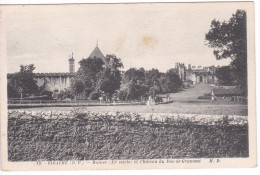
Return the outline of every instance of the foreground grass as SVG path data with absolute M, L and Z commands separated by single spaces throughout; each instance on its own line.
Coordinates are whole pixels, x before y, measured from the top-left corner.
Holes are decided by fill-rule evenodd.
M 118 112 L 116 111 L 125 112 L 148 113 L 165 113 L 186 114 L 194 114 L 217 115 L 234 115 L 247 116 L 248 114 L 248 107 L 247 105 L 237 104 L 219 104 L 211 103 L 207 104 L 203 103 L 181 103 L 173 102 L 175 103 L 165 104 L 155 105 L 149 106 L 145 105 L 113 106 L 94 106 L 82 107 L 92 112 Z M 62 111 L 70 111 L 74 109 L 74 107 L 43 107 L 39 108 L 30 108 L 30 110 L 41 111 L 57 111 L 55 110 Z
M 148 159 L 171 158 L 203 158 L 230 157 L 248 157 L 248 125 L 244 123 L 240 125 L 230 125 L 226 117 L 214 125 L 198 124 L 186 119 L 182 120 L 167 122 L 144 121 L 138 120 L 138 117 L 132 120 L 127 119 L 128 116 L 118 116 L 126 118 L 118 120 L 101 116 L 88 117 L 87 114 L 80 114 L 73 118 L 47 119 L 39 117 L 26 118 L 18 117 L 10 117 L 8 120 L 8 159 L 11 161 L 25 161 L 48 160 L 94 160 L 117 159 Z

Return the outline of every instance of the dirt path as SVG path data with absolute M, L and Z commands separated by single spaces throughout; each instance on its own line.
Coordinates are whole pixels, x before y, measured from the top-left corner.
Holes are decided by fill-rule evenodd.
M 211 93 L 212 88 L 210 84 L 200 83 L 201 84 L 197 84 L 192 87 L 185 89 L 177 93 L 174 93 L 170 94 L 170 97 L 175 101 L 187 101 L 192 100 L 190 101 L 197 100 L 197 99 L 200 96 L 202 96 L 207 93 Z

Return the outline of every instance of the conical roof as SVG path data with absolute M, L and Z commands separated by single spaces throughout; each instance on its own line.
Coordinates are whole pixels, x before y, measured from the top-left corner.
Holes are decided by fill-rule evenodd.
M 96 47 L 92 52 L 89 57 L 90 58 L 96 58 L 94 57 L 98 58 L 101 58 L 104 63 L 106 66 L 110 67 L 105 57 L 101 51 L 98 47 L 97 45 Z
M 98 45 L 92 52 L 89 57 L 91 58 L 98 57 L 96 58 L 101 58 L 102 60 L 106 58 L 105 57 L 101 51 L 98 47 Z

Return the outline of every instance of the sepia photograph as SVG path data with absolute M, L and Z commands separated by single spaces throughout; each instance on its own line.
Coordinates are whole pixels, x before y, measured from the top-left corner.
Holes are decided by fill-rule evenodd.
M 0 14 L 1 99 L 1 158 L 3 170 L 37 170 L 132 169 L 216 168 L 248 167 L 256 167 L 255 61 L 254 50 L 254 4 L 250 2 L 210 2 L 206 3 L 147 3 L 101 4 L 25 5 L 0 5 Z

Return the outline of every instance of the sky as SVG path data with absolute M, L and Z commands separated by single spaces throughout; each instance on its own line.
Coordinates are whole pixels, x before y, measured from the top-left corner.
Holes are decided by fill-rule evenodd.
M 98 45 L 103 54 L 114 54 L 122 60 L 125 70 L 132 67 L 149 69 L 156 68 L 163 72 L 175 66 L 175 62 L 179 62 L 196 66 L 229 65 L 230 59 L 217 61 L 213 53 L 213 49 L 208 47 L 205 43 L 205 35 L 209 30 L 212 19 L 224 20 L 228 20 L 237 9 L 243 9 L 243 3 L 236 3 L 232 5 L 228 3 L 178 3 L 174 4 L 160 3 L 154 4 L 149 3 L 145 4 L 122 4 L 56 5 L 43 5 L 33 6 L 27 5 L 9 6 L 4 8 L 2 18 L 6 34 L 6 46 L 7 72 L 11 73 L 19 71 L 21 65 L 34 64 L 36 68 L 34 72 L 69 72 L 68 58 L 72 53 L 76 61 L 76 71 L 79 67 L 78 63 L 82 58 L 87 58 L 96 46 L 98 39 Z

